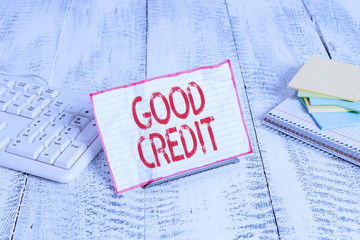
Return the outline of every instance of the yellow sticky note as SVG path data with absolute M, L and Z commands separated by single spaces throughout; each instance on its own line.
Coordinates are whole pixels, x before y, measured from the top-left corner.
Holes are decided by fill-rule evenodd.
M 333 105 L 322 105 L 312 106 L 310 103 L 309 98 L 302 98 L 305 103 L 307 109 L 309 113 L 329 112 L 348 112 L 352 111 L 345 108 L 339 106 Z
M 338 98 L 331 97 L 324 95 L 310 92 L 301 90 L 298 90 L 297 96 L 302 98 L 306 97 L 310 98 L 310 97 L 314 98 L 331 99 L 336 99 Z
M 360 66 L 353 65 L 316 57 L 310 57 L 309 59 L 290 82 L 288 87 L 311 92 L 350 101 L 356 101 L 360 96 Z

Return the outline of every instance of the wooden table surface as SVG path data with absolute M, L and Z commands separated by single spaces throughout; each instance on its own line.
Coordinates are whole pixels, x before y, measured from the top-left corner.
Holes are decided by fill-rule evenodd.
M 231 60 L 240 98 L 254 153 L 241 158 L 239 163 L 194 175 L 144 190 L 139 188 L 116 196 L 103 150 L 76 180 L 69 184 L 61 184 L 0 167 L 0 239 L 236 239 L 360 239 L 360 168 L 354 165 L 263 127 L 261 121 L 265 114 L 293 93 L 286 85 L 310 55 L 314 55 L 360 65 L 360 0 L 252 0 L 196 0 L 190 1 L 170 0 L 102 0 L 22 1 L 2 0 L 0 4 L 0 72 L 37 74 L 49 80 L 51 85 L 85 93 L 93 92 L 169 73 Z

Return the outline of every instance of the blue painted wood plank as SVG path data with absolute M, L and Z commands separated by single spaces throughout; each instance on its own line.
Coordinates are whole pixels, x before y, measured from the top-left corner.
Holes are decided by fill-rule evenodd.
M 144 191 L 139 189 L 116 196 L 103 150 L 75 181 L 69 184 L 61 184 L 35 177 L 29 176 L 14 235 L 14 239 L 139 239 L 144 238 Z M 110 1 L 94 0 L 92 1 L 72 1 L 62 32 L 62 38 L 53 68 L 51 85 L 58 86 L 87 94 L 145 78 L 146 35 L 146 1 Z
M 360 175 L 360 168 L 355 166 L 346 166 L 342 167 L 340 171 L 336 169 L 330 172 L 326 172 L 316 179 L 317 186 L 311 189 L 314 193 L 314 196 L 321 196 L 322 206 L 317 207 L 314 217 L 321 222 L 321 230 L 328 232 L 331 237 L 339 238 L 360 239 L 360 207 L 358 203 L 360 199 L 359 181 Z M 329 54 L 332 59 L 356 65 L 360 65 L 360 61 L 359 57 L 360 51 L 359 25 L 360 19 L 360 2 L 355 0 L 337 1 L 319 1 L 313 2 L 304 0 L 305 5 Z
M 145 229 L 146 238 L 153 239 L 214 239 L 263 238 L 276 239 L 278 235 L 258 149 L 252 123 L 251 113 L 249 108 L 226 6 L 224 1 L 148 1 L 148 24 L 147 69 L 148 77 L 152 77 L 201 66 L 213 64 L 230 58 L 233 67 L 241 103 L 255 153 L 251 156 L 240 158 L 240 163 L 201 173 L 151 188 L 146 190 Z
M 272 132 L 261 126 L 261 120 L 269 111 L 294 92 L 287 88 L 287 84 L 310 55 L 329 57 L 318 33 L 316 24 L 312 20 L 302 1 L 237 1 L 227 0 L 228 7 L 241 67 L 249 98 L 251 108 L 254 115 L 255 125 L 275 212 L 281 238 L 300 239 L 359 239 L 358 211 L 359 187 L 358 189 L 359 168 L 351 164 L 293 140 Z M 350 22 L 356 23 L 358 18 L 350 14 L 340 17 L 336 17 L 337 12 L 344 8 L 342 0 L 335 5 L 331 0 L 327 4 L 310 1 L 305 1 L 317 6 L 317 11 L 324 15 L 334 18 L 334 22 L 326 22 L 327 28 L 343 30 L 338 26 Z M 334 40 L 326 36 L 325 41 L 333 42 Z M 312 16 L 317 19 L 317 15 Z
M 312 20 L 315 25 L 320 36 L 332 59 L 345 62 L 352 64 L 360 65 L 360 61 L 359 57 L 360 51 L 360 41 L 359 34 L 360 28 L 359 23 L 360 19 L 360 15 L 359 11 L 360 7 L 360 2 L 355 0 L 336 1 L 312 1 L 304 0 L 304 3 Z
M 54 61 L 61 36 L 61 27 L 67 12 L 68 0 L 63 1 L 52 2 L 42 1 L 29 1 L 25 2 L 5 1 L 0 1 L 0 71 L 15 74 L 29 73 L 38 74 L 47 79 L 51 77 L 52 62 Z M 11 236 L 16 223 L 17 215 L 22 197 L 23 192 L 26 184 L 27 176 L 23 173 L 3 168 L 0 167 L 0 239 L 9 239 Z

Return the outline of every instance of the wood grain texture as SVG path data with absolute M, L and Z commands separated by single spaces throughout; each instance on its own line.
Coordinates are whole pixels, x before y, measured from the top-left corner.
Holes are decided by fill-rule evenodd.
M 29 1 L 20 3 L 12 1 L 0 1 L 0 71 L 5 72 L 18 74 L 25 73 L 31 73 L 38 74 L 49 80 L 53 61 L 55 57 L 61 36 L 61 27 L 65 17 L 68 3 L 68 1 L 58 1 L 54 2 L 42 1 Z M 19 206 L 27 177 L 26 174 L 4 168 L 0 168 L 0 239 L 6 239 L 10 238 L 14 227 Z
M 262 166 L 252 125 L 252 121 L 240 70 L 226 6 L 223 1 L 160 1 L 148 1 L 148 23 L 147 68 L 148 77 L 152 77 L 183 70 L 217 63 L 230 58 L 233 67 L 238 90 L 250 136 L 255 152 L 252 156 L 240 157 L 240 163 L 201 173 L 154 187 L 146 190 L 145 235 L 147 239 L 238 239 L 242 238 L 267 239 L 276 239 L 278 236 Z
M 360 1 L 333 1 L 329 2 L 323 1 L 318 1 L 315 3 L 308 1 L 304 1 L 309 13 L 316 25 L 319 33 L 332 59 L 352 64 L 360 65 L 360 61 L 359 57 L 360 51 L 360 39 L 359 34 L 360 28 L 359 24 L 360 20 Z M 337 176 L 327 181 L 332 182 L 326 185 L 320 185 L 316 190 L 316 195 L 323 196 L 324 207 L 319 208 L 315 215 L 317 219 L 323 220 L 323 212 L 330 213 L 329 217 L 323 225 L 324 230 L 329 232 L 338 237 L 360 239 L 360 207 L 358 203 L 360 199 L 359 181 L 360 175 L 360 167 L 353 166 L 339 171 L 336 168 L 331 174 Z M 320 178 L 329 178 L 329 176 L 322 174 Z M 332 210 L 337 208 L 337 211 Z
M 141 188 L 121 195 L 116 196 L 103 150 L 75 181 L 69 184 L 60 184 L 32 176 L 28 179 L 15 232 L 14 239 L 136 239 L 143 238 L 144 230 L 144 192 Z M 70 6 L 68 15 L 64 23 L 61 43 L 59 47 L 59 51 L 54 62 L 51 84 L 57 86 L 78 91 L 85 94 L 145 78 L 146 30 L 146 1 L 107 1 L 95 0 L 93 1 L 73 1 Z
M 17 213 L 21 199 L 21 197 L 25 184 L 26 178 L 25 174 L 3 168 L 0 168 L 0 239 L 8 239 L 11 237 L 16 219 Z
M 231 60 L 246 122 L 255 152 L 250 156 L 240 158 L 240 163 L 201 173 L 144 190 L 136 189 L 116 196 L 104 153 L 100 153 L 78 179 L 70 184 L 60 184 L 0 167 L 0 239 L 9 239 L 15 227 L 14 239 L 240 239 L 244 238 L 263 239 L 279 239 L 277 229 L 282 239 L 360 239 L 360 182 L 360 168 L 344 161 L 261 126 L 261 120 L 269 111 L 294 92 L 285 87 L 310 55 L 328 57 L 326 48 L 333 59 L 360 65 L 360 43 L 359 39 L 360 3 L 354 0 L 314 1 L 306 0 L 202 1 L 167 1 L 163 0 L 111 1 L 94 0 L 88 1 L 5 1 L 0 1 L 0 71 L 19 73 L 34 73 L 50 79 L 52 85 L 84 93 L 92 92 L 156 76 L 200 66 L 214 64 L 227 59 Z M 271 196 L 271 204 L 267 186 L 268 182 Z
M 261 126 L 261 120 L 269 111 L 294 92 L 285 87 L 307 58 L 312 55 L 327 57 L 327 53 L 317 32 L 316 27 L 301 1 L 240 1 L 227 0 L 227 2 L 245 84 L 248 92 L 250 105 L 254 118 L 256 130 L 269 184 L 277 221 L 281 238 L 288 239 L 359 239 L 359 234 L 359 168 L 351 164 L 320 151 L 267 129 Z M 332 15 L 343 6 L 333 6 L 334 12 L 327 12 L 321 3 L 317 4 L 319 13 Z M 337 28 L 335 19 L 333 23 L 325 23 L 332 28 Z M 331 41 L 325 34 L 325 40 Z M 342 23 L 340 18 L 335 18 Z
M 360 27 L 359 23 L 360 21 L 360 2 L 355 0 L 336 1 L 313 1 L 303 0 L 304 3 L 309 13 L 317 27 L 319 34 L 322 38 L 330 54 L 332 59 L 345 62 L 352 64 L 360 65 L 360 61 L 359 57 L 360 51 L 360 35 L 359 37 Z

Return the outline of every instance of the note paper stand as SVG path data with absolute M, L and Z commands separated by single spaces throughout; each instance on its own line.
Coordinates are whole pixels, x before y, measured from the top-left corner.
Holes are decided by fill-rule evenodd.
M 150 183 L 146 185 L 142 186 L 142 188 L 149 188 L 166 182 L 175 180 L 194 174 L 212 169 L 224 166 L 230 164 L 238 163 L 240 159 L 236 158 L 232 158 L 230 159 L 212 164 L 199 168 L 192 170 L 179 174 L 169 177 L 158 180 Z

